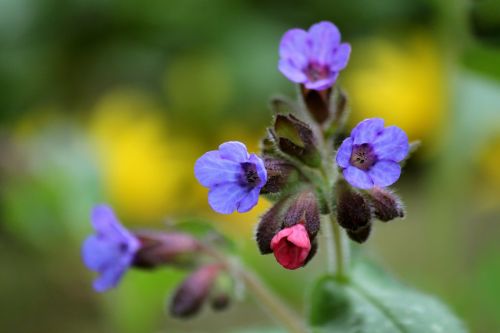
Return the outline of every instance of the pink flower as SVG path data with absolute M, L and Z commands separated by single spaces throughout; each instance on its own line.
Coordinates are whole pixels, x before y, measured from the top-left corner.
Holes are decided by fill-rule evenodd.
M 311 250 L 311 243 L 305 226 L 301 223 L 298 223 L 290 227 L 285 228 L 278 232 L 271 240 L 271 249 L 272 249 L 276 259 L 284 268 L 292 270 L 303 266 Z

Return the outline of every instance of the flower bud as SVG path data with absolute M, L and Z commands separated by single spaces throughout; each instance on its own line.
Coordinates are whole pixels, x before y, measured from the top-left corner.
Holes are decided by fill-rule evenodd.
M 260 194 L 276 193 L 280 192 L 287 184 L 297 180 L 298 178 L 298 170 L 294 166 L 287 162 L 279 159 L 269 157 L 265 157 L 264 162 L 267 173 L 268 178 L 266 183 L 261 190 Z
M 356 230 L 347 230 L 347 234 L 351 240 L 355 241 L 359 243 L 364 243 L 368 238 L 371 232 L 371 223 L 367 224 L 367 225 Z
M 331 88 L 326 89 L 321 91 L 308 89 L 301 85 L 301 90 L 305 105 L 310 113 L 316 121 L 317 123 L 322 124 L 330 117 L 329 102 L 330 97 L 332 90 Z
M 201 267 L 185 279 L 175 292 L 170 303 L 170 314 L 175 317 L 182 318 L 188 318 L 198 313 L 209 294 L 213 284 L 223 266 L 216 264 L 210 264 Z
M 374 187 L 369 193 L 369 197 L 371 201 L 372 206 L 374 210 L 374 215 L 381 221 L 386 222 L 398 217 L 404 217 L 405 213 L 403 208 L 402 203 L 398 196 L 391 192 L 390 190 L 378 187 Z
M 271 247 L 274 253 L 276 259 L 284 268 L 293 270 L 303 266 L 311 250 L 311 243 L 306 229 L 304 225 L 299 223 L 283 229 L 274 236 L 271 242 Z
M 372 217 L 372 213 L 371 208 L 364 196 L 350 187 L 345 181 L 339 181 L 337 184 L 337 222 L 344 228 L 352 231 L 356 231 L 370 224 Z
M 140 231 L 135 233 L 135 236 L 139 239 L 141 246 L 134 258 L 133 264 L 135 267 L 146 268 L 153 268 L 160 265 L 167 264 L 180 264 L 182 259 L 186 259 L 185 255 L 193 253 L 200 250 L 200 243 L 195 238 L 188 234 L 175 232 L 169 233 L 159 233 L 148 231 Z
M 282 114 L 276 116 L 274 127 L 275 132 L 278 139 L 278 145 L 281 150 L 288 155 L 296 157 L 304 163 L 312 167 L 318 167 L 321 162 L 321 157 L 317 149 L 317 142 L 313 132 L 309 125 L 303 122 L 291 114 L 287 115 L 280 115 Z
M 211 297 L 210 304 L 212 308 L 213 309 L 217 311 L 221 311 L 226 309 L 230 304 L 231 300 L 228 294 L 224 293 L 219 293 Z
M 292 197 L 284 198 L 273 206 L 263 217 L 257 228 L 257 233 L 256 235 L 257 243 L 262 254 L 267 254 L 273 252 L 278 262 L 284 267 L 288 269 L 295 269 L 304 266 L 312 257 L 316 253 L 317 247 L 315 238 L 319 230 L 320 222 L 320 218 L 318 204 L 314 194 L 311 190 L 306 190 Z

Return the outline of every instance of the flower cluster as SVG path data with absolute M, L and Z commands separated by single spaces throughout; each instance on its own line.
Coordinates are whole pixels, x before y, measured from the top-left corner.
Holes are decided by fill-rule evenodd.
M 396 126 L 384 127 L 384 120 L 378 118 L 366 119 L 353 128 L 349 136 L 345 138 L 345 124 L 348 106 L 346 94 L 336 85 L 337 76 L 347 65 L 351 49 L 349 44 L 341 42 L 339 30 L 331 22 L 319 22 L 307 30 L 293 29 L 285 33 L 280 44 L 279 70 L 290 80 L 300 85 L 299 101 L 295 102 L 283 99 L 273 99 L 273 121 L 261 143 L 261 154 L 250 154 L 243 143 L 235 141 L 226 142 L 202 155 L 194 164 L 194 175 L 201 185 L 208 188 L 208 203 L 213 210 L 221 214 L 242 213 L 250 211 L 263 195 L 274 204 L 261 218 L 256 229 L 256 242 L 261 254 L 273 254 L 277 262 L 286 269 L 293 270 L 303 267 L 313 258 L 319 247 L 318 236 L 322 223 L 332 223 L 340 235 L 341 226 L 351 240 L 362 243 L 368 239 L 375 218 L 385 222 L 404 216 L 402 201 L 388 188 L 400 178 L 402 162 L 408 157 L 410 146 L 407 135 Z M 85 241 L 82 249 L 84 262 L 90 269 L 100 273 L 93 286 L 99 292 L 115 287 L 129 268 L 148 269 L 168 265 L 176 265 L 193 270 L 175 292 L 170 305 L 170 313 L 178 317 L 188 317 L 198 312 L 202 305 L 210 298 L 215 309 L 223 308 L 227 303 L 229 293 L 218 288 L 218 278 L 231 270 L 212 245 L 181 232 L 129 231 L 121 225 L 110 208 L 106 206 L 97 206 L 92 213 L 92 223 L 96 232 Z M 321 215 L 330 215 L 330 219 L 321 222 Z M 334 144 L 344 138 L 339 147 Z

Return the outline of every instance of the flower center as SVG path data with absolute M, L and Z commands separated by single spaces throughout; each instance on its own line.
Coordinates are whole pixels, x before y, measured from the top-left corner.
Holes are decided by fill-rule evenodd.
M 328 66 L 317 64 L 319 63 L 309 63 L 305 71 L 307 76 L 310 81 L 316 81 L 327 78 L 329 76 L 330 72 Z
M 241 181 L 243 185 L 247 185 L 248 186 L 253 187 L 259 184 L 260 182 L 260 178 L 257 172 L 255 164 L 248 162 L 242 162 L 241 165 L 243 172 L 242 178 Z
M 377 161 L 377 157 L 375 154 L 371 145 L 366 143 L 359 145 L 354 145 L 352 151 L 350 160 L 350 164 L 362 170 L 367 170 L 371 168 Z

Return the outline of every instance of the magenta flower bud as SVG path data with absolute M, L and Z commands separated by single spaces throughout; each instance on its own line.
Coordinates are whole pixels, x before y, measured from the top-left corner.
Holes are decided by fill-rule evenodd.
M 170 303 L 170 312 L 172 316 L 180 318 L 188 318 L 198 313 L 203 305 L 209 294 L 216 279 L 222 268 L 221 264 L 209 264 L 201 267 L 186 278 L 174 293 Z
M 169 264 L 181 264 L 187 255 L 195 253 L 199 251 L 201 246 L 197 239 L 188 234 L 176 232 L 168 233 L 160 233 L 148 231 L 140 231 L 135 233 L 141 244 L 141 247 L 135 256 L 133 263 L 134 267 L 147 268 L 153 268 L 160 265 Z
M 305 226 L 301 223 L 283 229 L 274 236 L 271 242 L 271 249 L 272 249 L 276 259 L 284 268 L 292 270 L 302 267 L 305 263 L 311 249 L 311 242 Z
M 399 197 L 392 192 L 390 190 L 378 187 L 374 187 L 369 193 L 369 197 L 371 201 L 372 206 L 374 210 L 374 215 L 381 221 L 386 222 L 398 217 L 405 217 L 404 209 L 401 201 Z

